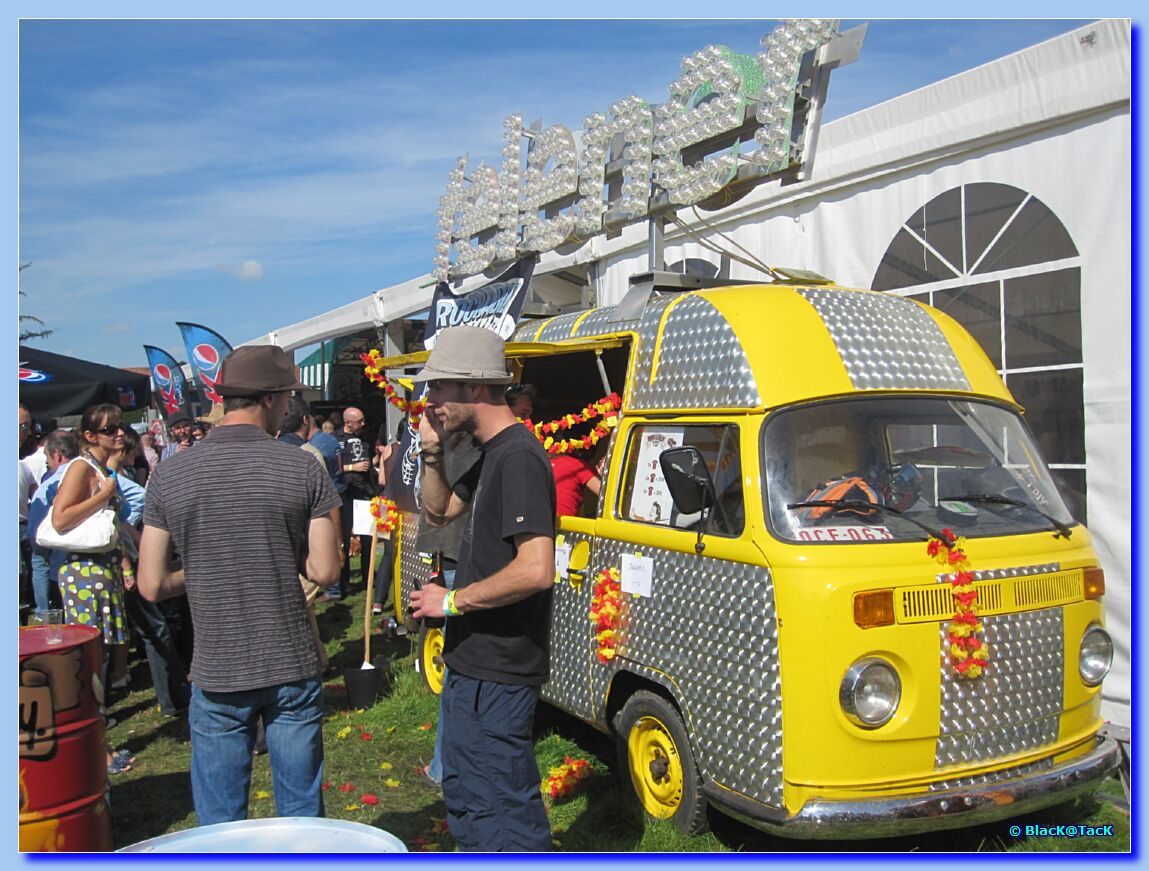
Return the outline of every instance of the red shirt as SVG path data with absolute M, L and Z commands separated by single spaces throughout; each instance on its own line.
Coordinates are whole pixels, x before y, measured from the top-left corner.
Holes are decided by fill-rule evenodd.
M 593 468 L 583 460 L 567 454 L 560 454 L 551 457 L 556 487 L 557 516 L 578 516 L 584 497 L 583 485 L 597 476 Z

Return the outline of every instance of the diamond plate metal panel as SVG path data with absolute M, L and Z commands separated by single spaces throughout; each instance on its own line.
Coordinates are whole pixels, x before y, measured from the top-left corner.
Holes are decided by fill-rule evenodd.
M 593 715 L 590 687 L 591 670 L 597 663 L 594 657 L 592 627 L 589 617 L 594 575 L 571 572 L 569 578 L 560 580 L 554 586 L 552 616 L 550 680 L 542 687 L 541 696 L 547 702 L 585 719 L 590 719 Z M 588 542 L 593 549 L 593 536 L 562 531 L 563 543 L 573 547 L 580 542 Z
M 702 774 L 748 797 L 778 807 L 782 805 L 782 731 L 778 641 L 772 580 L 769 569 L 602 539 L 592 558 L 590 578 L 606 566 L 619 566 L 622 553 L 637 553 L 655 560 L 651 598 L 627 598 L 621 623 L 619 656 L 609 665 L 592 664 L 590 693 L 597 706 L 594 721 L 606 726 L 606 695 L 613 675 L 620 670 L 663 675 L 658 682 L 671 687 L 689 725 L 696 762 Z
M 677 297 L 663 327 L 661 342 L 645 368 L 634 373 L 629 407 L 636 410 L 671 408 L 751 408 L 762 405 L 757 383 L 742 346 L 725 316 L 710 302 L 696 293 Z M 644 316 L 640 335 L 645 336 L 649 333 L 653 347 L 662 310 L 654 313 L 650 306 Z
M 935 769 L 940 769 L 1001 758 L 1056 742 L 1063 697 L 1063 610 L 1059 607 L 982 619 L 984 635 L 990 654 L 990 665 L 979 679 L 958 678 L 949 664 L 946 646 L 946 623 L 939 627 L 941 674 L 940 732 L 935 755 Z
M 638 325 L 637 321 L 611 322 L 616 307 L 612 306 L 594 310 L 575 329 L 574 336 L 580 338 L 635 330 Z
M 570 338 L 572 329 L 576 321 L 586 313 L 583 312 L 572 312 L 552 318 L 543 329 L 536 340 L 540 342 L 555 342 Z
M 536 334 L 550 319 L 529 319 L 518 323 L 508 342 L 531 342 L 536 341 Z
M 1061 571 L 1059 562 L 1039 565 L 989 570 L 977 570 L 972 572 L 974 581 L 993 580 L 1040 575 L 1053 574 Z M 950 574 L 941 573 L 936 576 L 936 580 L 940 583 L 949 583 Z
M 400 589 L 402 600 L 406 602 L 410 593 L 414 588 L 414 582 L 417 577 L 421 583 L 426 583 L 430 577 L 430 567 L 419 559 L 416 543 L 419 529 L 420 514 L 403 512 L 402 517 L 400 544 Z
M 801 288 L 796 291 L 812 304 L 827 327 L 855 389 L 892 389 L 969 390 L 970 385 L 956 357 L 940 329 L 928 313 L 913 301 L 882 293 L 809 288 Z
M 637 338 L 632 354 L 628 390 L 630 395 L 624 395 L 624 410 L 632 408 L 634 395 L 640 390 L 639 385 L 647 383 L 650 377 L 655 342 L 657 337 L 658 324 L 664 310 L 675 298 L 669 295 L 651 296 L 641 320 L 636 325 Z
M 929 791 L 936 792 L 1000 782 L 1028 776 L 1053 767 L 1053 758 L 1050 757 L 1031 763 L 990 773 L 936 782 L 929 785 Z

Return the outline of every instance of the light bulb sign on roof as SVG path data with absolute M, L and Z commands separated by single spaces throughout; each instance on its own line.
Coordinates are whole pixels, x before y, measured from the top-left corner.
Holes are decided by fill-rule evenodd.
M 580 244 L 599 234 L 620 232 L 622 226 L 748 188 L 774 177 L 799 178 L 812 157 L 830 69 L 853 61 L 860 50 L 864 27 L 840 35 L 833 19 L 790 19 L 761 40 L 765 50 L 756 56 L 738 54 L 723 46 L 711 46 L 686 58 L 664 104 L 654 106 L 634 95 L 614 103 L 608 111 L 587 116 L 578 137 L 562 124 L 526 129 L 519 114 L 505 118 L 501 167 L 480 163 L 469 168 L 466 155 L 458 160 L 440 200 L 433 276 L 441 281 L 466 277 L 532 254 Z M 524 162 L 523 139 L 528 141 Z

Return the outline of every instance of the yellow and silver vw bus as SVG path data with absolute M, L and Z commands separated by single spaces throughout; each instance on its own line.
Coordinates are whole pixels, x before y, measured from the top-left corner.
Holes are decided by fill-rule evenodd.
M 520 379 L 538 387 L 535 420 L 559 419 L 616 392 L 623 402 L 602 445 L 602 494 L 578 517 L 559 517 L 550 678 L 543 699 L 617 738 L 621 761 L 645 810 L 691 832 L 704 827 L 708 803 L 762 828 L 792 837 L 847 838 L 898 835 L 992 821 L 1066 801 L 1092 788 L 1118 764 L 1118 747 L 1100 735 L 1100 686 L 1113 656 L 1101 602 L 1105 581 L 1087 531 L 1069 513 L 1014 400 L 974 339 L 946 315 L 913 300 L 838 287 L 807 273 L 791 283 L 713 286 L 699 278 L 647 274 L 617 306 L 522 322 L 507 345 Z M 417 518 L 407 517 L 397 551 L 396 603 L 403 604 L 414 577 L 426 571 L 413 549 Z M 954 632 L 964 609 L 982 667 L 962 669 Z M 420 663 L 434 686 L 441 639 L 426 631 Z M 619 606 L 603 633 L 602 595 L 617 582 Z M 965 590 L 977 592 L 959 602 L 954 581 L 960 569 Z M 387 361 L 393 372 L 421 355 Z

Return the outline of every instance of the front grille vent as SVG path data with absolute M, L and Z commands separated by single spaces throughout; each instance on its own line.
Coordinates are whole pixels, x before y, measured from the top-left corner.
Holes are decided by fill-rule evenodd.
M 1083 599 L 1083 572 L 1079 569 L 1038 575 L 975 581 L 974 586 L 978 593 L 977 614 L 984 616 L 1042 609 L 1066 604 Z M 951 584 L 947 577 L 940 582 L 930 586 L 904 587 L 896 591 L 895 601 L 899 610 L 898 623 L 922 623 L 949 620 L 955 611 Z

